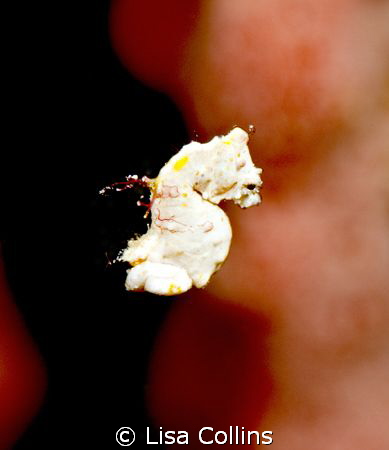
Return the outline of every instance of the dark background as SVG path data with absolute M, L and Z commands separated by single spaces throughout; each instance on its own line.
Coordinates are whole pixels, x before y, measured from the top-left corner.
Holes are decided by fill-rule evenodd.
M 174 299 L 126 292 L 124 288 L 125 266 L 107 264 L 134 234 L 145 231 L 144 208 L 135 206 L 141 191 L 117 193 L 103 197 L 98 195 L 99 189 L 130 174 L 155 176 L 163 163 L 189 139 L 178 111 L 165 96 L 146 87 L 136 80 L 123 68 L 110 47 L 107 26 L 109 0 L 83 2 L 7 4 L 4 16 L 10 30 L 7 35 L 4 93 L 8 96 L 4 107 L 6 116 L 2 155 L 2 245 L 8 278 L 17 304 L 45 362 L 49 383 L 45 402 L 39 414 L 16 446 L 17 450 L 37 448 L 119 448 L 114 438 L 117 428 L 128 426 L 143 432 L 150 423 L 145 406 L 147 387 L 147 366 L 156 335 Z M 139 438 L 135 447 L 144 448 Z

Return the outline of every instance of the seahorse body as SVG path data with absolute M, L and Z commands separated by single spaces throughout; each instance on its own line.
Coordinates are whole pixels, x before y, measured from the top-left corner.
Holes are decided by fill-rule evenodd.
M 248 134 L 240 128 L 234 128 L 228 135 L 214 138 L 206 144 L 192 142 L 184 147 L 164 165 L 157 178 L 151 181 L 151 224 L 147 233 L 136 239 L 131 239 L 119 259 L 129 262 L 132 267 L 127 271 L 126 290 L 144 290 L 161 295 L 175 295 L 189 290 L 193 285 L 199 288 L 204 287 L 226 259 L 229 251 L 232 235 L 229 219 L 222 209 L 217 206 L 221 200 L 232 200 L 242 207 L 249 207 L 260 203 L 259 189 L 262 183 L 260 177 L 261 169 L 256 168 L 252 162 L 247 145 Z

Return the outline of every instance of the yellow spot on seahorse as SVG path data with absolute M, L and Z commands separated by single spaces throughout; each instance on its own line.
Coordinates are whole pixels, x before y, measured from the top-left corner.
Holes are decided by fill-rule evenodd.
M 158 183 L 159 181 L 158 176 L 157 178 L 149 180 L 148 185 L 149 188 L 153 196 L 158 187 Z
M 176 161 L 176 162 L 173 167 L 173 168 L 175 171 L 179 171 L 188 163 L 189 159 L 189 157 L 187 156 L 183 156 L 183 157 Z
M 131 261 L 131 266 L 135 267 L 135 266 L 140 264 L 146 260 L 144 259 L 138 259 L 136 260 L 132 262 Z
M 231 144 L 231 141 L 223 141 L 224 144 L 229 145 Z
M 185 191 L 182 195 L 182 197 L 187 197 L 188 195 Z
M 168 291 L 168 295 L 180 294 L 182 292 L 181 288 L 177 286 L 173 283 L 172 282 L 169 286 Z
M 187 207 L 187 203 L 182 203 L 181 206 L 186 207 Z

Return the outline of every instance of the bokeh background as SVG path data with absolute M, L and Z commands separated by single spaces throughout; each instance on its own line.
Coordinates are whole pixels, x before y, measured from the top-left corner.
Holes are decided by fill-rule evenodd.
M 138 67 L 139 76 L 164 77 L 185 111 L 187 123 L 195 123 L 199 130 L 186 130 L 179 112 L 167 97 L 141 85 L 121 66 L 107 39 L 108 0 L 29 3 L 25 0 L 2 4 L 6 35 L 3 63 L 3 141 L 0 183 L 2 251 L 13 295 L 47 368 L 48 388 L 44 406 L 15 448 L 118 448 L 113 438 L 118 427 L 131 426 L 138 431 L 152 425 L 144 404 L 150 388 L 155 394 L 151 405 L 158 420 L 167 426 L 193 426 L 208 418 L 234 421 L 244 413 L 259 424 L 272 423 L 280 446 L 299 448 L 296 422 L 303 431 L 307 449 L 312 439 L 327 440 L 330 428 L 345 449 L 386 438 L 385 380 L 387 365 L 387 216 L 385 207 L 387 154 L 387 34 L 384 26 L 386 3 L 357 0 L 284 2 L 298 7 L 293 15 L 283 2 L 260 2 L 261 27 L 254 21 L 244 8 L 237 15 L 220 1 L 211 22 L 203 15 L 181 68 L 162 64 L 162 73 L 155 70 L 167 54 L 149 45 L 144 72 Z M 141 190 L 100 197 L 98 190 L 131 174 L 154 176 L 163 162 L 198 133 L 200 141 L 222 131 L 227 124 L 248 121 L 258 126 L 251 147 L 258 150 L 258 164 L 264 168 L 264 201 L 258 218 L 253 210 L 249 219 L 229 210 L 236 237 L 228 262 L 207 290 L 217 301 L 197 295 L 193 303 L 124 292 L 124 265 L 108 265 L 128 238 L 145 230 L 144 209 L 135 206 Z M 177 35 L 164 30 L 158 8 L 147 23 L 147 2 L 138 2 L 142 18 L 131 29 L 174 40 Z M 158 343 L 154 384 L 148 387 L 147 371 L 156 336 L 173 304 L 178 305 Z M 263 420 L 250 413 L 264 414 L 262 387 L 274 381 L 274 401 Z M 241 44 L 248 41 L 238 72 L 235 64 L 224 64 Z M 177 27 L 180 36 L 188 30 L 184 25 Z M 150 3 L 168 12 L 164 3 Z M 260 40 L 261 59 L 255 57 Z M 263 376 L 270 367 L 270 382 Z M 256 1 L 245 2 L 255 10 Z M 133 54 L 145 48 L 133 46 Z M 140 435 L 135 448 L 142 448 Z M 204 328 L 196 326 L 205 317 Z

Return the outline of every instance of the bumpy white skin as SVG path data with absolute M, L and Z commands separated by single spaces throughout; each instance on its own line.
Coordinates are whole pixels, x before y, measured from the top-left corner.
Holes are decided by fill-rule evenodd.
M 161 295 L 175 295 L 189 290 L 193 285 L 199 288 L 204 287 L 212 276 L 220 267 L 228 255 L 232 234 L 228 216 L 217 206 L 221 200 L 232 200 L 243 208 L 257 205 L 260 201 L 259 189 L 262 183 L 260 177 L 261 170 L 254 166 L 247 146 L 248 134 L 240 128 L 234 128 L 228 135 L 214 138 L 209 142 L 204 144 L 193 142 L 183 147 L 161 170 L 157 178 L 152 181 L 151 207 L 152 221 L 148 232 L 139 238 L 131 240 L 119 259 L 129 262 L 133 267 L 127 271 L 126 290 L 144 290 Z

